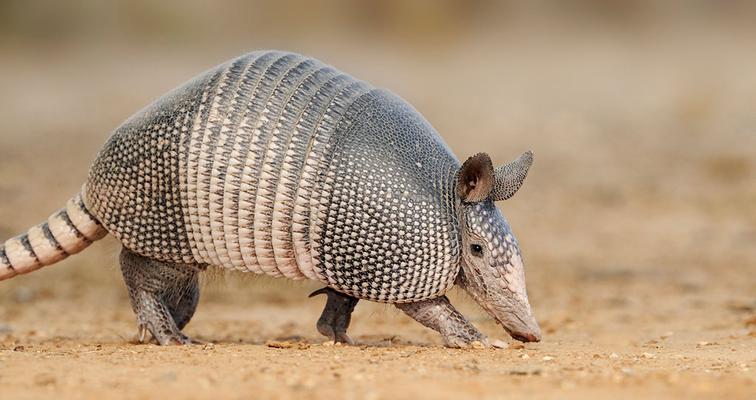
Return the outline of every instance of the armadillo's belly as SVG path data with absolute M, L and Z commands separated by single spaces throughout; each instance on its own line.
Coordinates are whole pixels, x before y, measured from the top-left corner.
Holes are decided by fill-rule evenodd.
M 405 301 L 436 296 L 448 289 L 456 274 L 456 233 L 443 210 L 445 184 L 453 175 L 457 164 L 433 130 L 419 121 L 415 127 L 421 138 L 400 144 L 395 132 L 383 136 L 381 125 L 392 125 L 392 111 L 377 124 L 370 121 L 381 101 L 390 103 L 381 92 L 315 60 L 291 53 L 263 52 L 246 55 L 211 70 L 157 101 L 122 125 L 105 145 L 91 171 L 85 195 L 87 205 L 100 222 L 130 250 L 163 261 L 206 264 L 297 279 L 312 278 L 358 297 L 382 301 Z M 414 158 L 428 159 L 427 147 L 442 149 L 430 155 L 441 162 L 430 175 L 409 173 L 423 169 Z M 414 214 L 399 232 L 385 218 L 399 224 L 401 217 L 393 213 L 400 204 L 403 212 Z M 389 154 L 398 146 L 406 147 L 405 153 Z M 361 160 L 359 154 L 384 160 Z M 428 230 L 430 223 L 442 226 L 440 230 Z M 375 137 L 369 140 L 360 139 L 362 132 Z M 412 187 L 429 186 L 422 194 Z M 354 134 L 353 125 L 367 125 Z M 416 213 L 430 219 L 413 219 Z M 404 112 L 412 119 L 417 112 Z M 395 250 L 403 244 L 408 251 Z

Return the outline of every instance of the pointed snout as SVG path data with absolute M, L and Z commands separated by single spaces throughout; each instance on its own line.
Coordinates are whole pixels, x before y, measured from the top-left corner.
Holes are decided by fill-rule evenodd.
M 536 334 L 532 333 L 513 333 L 511 336 L 516 340 L 523 342 L 539 342 L 541 339 L 540 333 Z
M 539 342 L 542 338 L 541 330 L 538 323 L 532 314 L 529 306 L 522 306 L 522 308 L 512 310 L 512 308 L 503 312 L 496 312 L 495 318 L 500 325 L 508 332 L 513 339 L 523 342 Z
M 523 342 L 538 342 L 542 339 L 540 328 L 537 323 L 536 324 L 534 320 L 535 326 L 527 330 L 519 331 L 514 331 L 510 332 L 511 337 L 516 340 Z
M 541 342 L 541 329 L 533 316 L 530 317 L 526 324 L 523 320 L 519 320 L 514 323 L 508 320 L 509 324 L 505 325 L 501 323 L 512 338 L 513 339 L 523 342 Z

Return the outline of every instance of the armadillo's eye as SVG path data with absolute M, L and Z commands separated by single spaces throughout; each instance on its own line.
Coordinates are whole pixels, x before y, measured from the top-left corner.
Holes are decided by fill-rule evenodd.
M 470 247 L 471 252 L 474 256 L 478 257 L 482 257 L 483 255 L 483 248 L 481 245 L 477 244 L 472 244 Z

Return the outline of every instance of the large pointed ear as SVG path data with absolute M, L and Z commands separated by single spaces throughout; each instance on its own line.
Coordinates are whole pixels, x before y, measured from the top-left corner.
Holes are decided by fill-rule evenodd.
M 495 173 L 495 183 L 490 197 L 495 201 L 504 200 L 513 196 L 519 189 L 522 185 L 527 175 L 529 169 L 533 162 L 533 152 L 527 151 L 510 163 L 496 168 Z
M 466 160 L 460 169 L 457 176 L 457 193 L 463 202 L 478 202 L 487 198 L 491 192 L 494 185 L 495 178 L 493 166 L 491 159 L 486 153 L 479 153 Z

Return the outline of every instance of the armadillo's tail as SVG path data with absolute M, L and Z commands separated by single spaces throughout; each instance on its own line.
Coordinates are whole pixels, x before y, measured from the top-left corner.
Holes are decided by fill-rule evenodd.
M 44 222 L 31 228 L 28 232 L 10 239 L 0 246 L 0 280 L 8 279 L 20 274 L 28 273 L 45 266 L 51 265 L 73 254 L 79 253 L 93 242 L 104 237 L 108 233 L 88 210 L 83 201 L 80 193 L 67 202 L 66 206 L 53 214 Z

